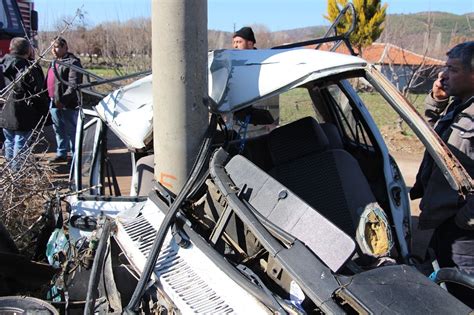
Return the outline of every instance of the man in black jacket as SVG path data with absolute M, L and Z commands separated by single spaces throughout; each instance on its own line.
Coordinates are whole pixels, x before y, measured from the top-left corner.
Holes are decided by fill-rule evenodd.
M 47 72 L 46 81 L 46 86 L 48 91 L 48 95 L 51 101 L 50 110 L 53 123 L 53 128 L 55 132 L 57 146 L 56 155 L 50 162 L 61 162 L 67 160 L 68 150 L 73 156 L 75 141 L 75 135 L 78 111 L 77 109 L 78 103 L 78 97 L 75 85 L 82 83 L 82 74 L 74 70 L 70 65 L 82 67 L 79 59 L 73 54 L 69 52 L 67 43 L 64 38 L 59 37 L 53 43 L 53 54 L 56 60 L 62 63 L 56 65 L 56 70 L 53 69 L 51 65 Z M 55 76 L 59 76 L 60 80 Z
M 430 155 L 425 154 L 417 176 L 416 182 L 410 193 L 413 200 L 422 197 L 420 205 L 421 212 L 419 222 L 419 229 L 435 229 L 430 245 L 434 251 L 441 267 L 455 267 L 474 276 L 474 199 L 471 191 L 465 200 L 459 197 L 458 192 L 452 188 L 444 176 L 443 171 L 437 167 Z M 445 69 L 434 83 L 432 91 L 425 100 L 425 115 L 428 121 L 470 175 L 474 177 L 474 40 L 456 45 L 447 54 L 448 58 Z M 454 284 L 448 284 L 448 290 L 469 306 L 474 308 L 474 291 Z
M 4 95 L 5 102 L 0 113 L 0 128 L 3 128 L 3 133 L 5 137 L 4 146 L 4 154 L 6 161 L 11 160 L 28 145 L 28 141 L 34 128 L 38 125 L 41 120 L 46 118 L 48 111 L 48 106 L 47 99 L 42 91 L 44 76 L 40 67 L 35 66 L 28 70 L 31 64 L 28 58 L 30 51 L 30 43 L 24 38 L 17 37 L 12 39 L 10 43 L 10 54 L 6 55 L 0 62 L 2 67 L 6 85 Z

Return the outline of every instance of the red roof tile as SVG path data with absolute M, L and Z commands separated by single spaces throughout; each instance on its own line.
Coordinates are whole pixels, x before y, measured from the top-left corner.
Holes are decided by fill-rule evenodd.
M 363 52 L 363 58 L 373 64 L 385 64 L 408 65 L 418 65 L 422 64 L 429 66 L 441 66 L 445 64 L 445 61 L 421 55 L 406 49 L 387 43 L 374 43 L 370 46 L 365 48 Z M 342 44 L 336 51 L 340 53 L 349 54 L 348 49 Z M 322 50 L 328 50 L 333 46 L 328 44 L 324 44 L 319 48 Z M 314 44 L 306 47 L 309 48 L 315 48 Z

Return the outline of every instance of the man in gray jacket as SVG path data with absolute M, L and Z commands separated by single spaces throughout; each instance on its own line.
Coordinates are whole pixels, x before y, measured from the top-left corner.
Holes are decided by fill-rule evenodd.
M 420 205 L 421 212 L 419 222 L 419 229 L 435 229 L 430 245 L 434 250 L 439 263 L 441 267 L 457 267 L 461 270 L 474 275 L 474 198 L 470 195 L 465 199 L 459 197 L 457 192 L 451 188 L 441 171 L 435 164 L 430 156 L 426 152 L 415 183 L 410 193 L 412 199 L 422 198 Z M 425 115 L 428 121 L 471 176 L 472 178 L 474 174 L 474 41 L 459 44 L 446 53 L 448 57 L 445 69 L 434 83 L 433 88 L 425 101 Z M 474 307 L 473 291 L 451 285 L 450 291 L 468 305 Z
M 75 85 L 82 83 L 82 74 L 69 66 L 82 67 L 79 59 L 73 54 L 68 51 L 68 44 L 64 38 L 60 37 L 53 42 L 53 47 L 52 51 L 54 56 L 61 64 L 56 64 L 56 70 L 50 64 L 46 77 L 45 83 L 51 103 L 50 111 L 57 144 L 56 156 L 49 161 L 52 162 L 63 162 L 67 160 L 68 150 L 73 155 L 75 143 L 75 137 L 78 112 L 78 97 Z

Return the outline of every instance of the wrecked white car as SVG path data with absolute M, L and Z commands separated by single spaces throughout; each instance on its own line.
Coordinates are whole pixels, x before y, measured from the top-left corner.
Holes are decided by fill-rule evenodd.
M 408 124 L 424 144 L 454 189 L 463 197 L 472 192 L 472 180 L 415 110 L 383 76 L 376 68 L 357 57 L 309 49 L 275 49 L 247 51 L 214 51 L 209 54 L 209 95 L 211 99 L 212 127 L 220 116 L 226 119 L 208 140 L 195 180 L 176 197 L 153 179 L 151 75 L 108 95 L 95 108 L 94 118 L 84 125 L 75 174 L 76 187 L 86 192 L 70 199 L 72 215 L 89 222 L 101 214 L 110 216 L 116 229 L 110 242 L 119 256 L 109 259 L 122 304 L 134 309 L 143 303 L 143 296 L 160 309 L 178 309 L 183 313 L 257 313 L 280 312 L 364 313 L 428 311 L 438 313 L 452 312 L 467 313 L 469 309 L 415 268 L 411 255 L 411 221 L 407 189 L 395 161 L 390 155 L 381 135 L 353 83 L 356 79 L 367 81 Z M 132 152 L 133 161 L 130 173 L 133 177 L 132 197 L 105 196 L 98 185 L 107 186 L 103 132 L 106 128 L 112 130 Z M 241 124 L 273 124 L 270 113 L 252 108 L 256 102 L 279 95 L 281 103 L 287 93 L 295 93 L 310 106 L 306 117 L 280 122 L 280 126 L 257 136 L 247 137 Z M 147 269 L 152 271 L 153 286 L 145 280 L 142 291 L 122 290 L 123 278 L 139 279 Z M 71 231 L 80 230 L 84 225 L 72 224 Z
M 411 253 L 411 220 L 407 189 L 401 174 L 355 85 L 362 79 L 413 129 L 455 190 L 464 198 L 473 192 L 472 179 L 415 110 L 374 66 L 357 57 L 310 49 L 296 48 L 260 50 L 220 50 L 209 53 L 209 125 L 194 167 L 185 185 L 177 196 L 154 180 L 151 75 L 115 91 L 81 117 L 72 177 L 77 195 L 67 197 L 69 218 L 65 229 L 60 221 L 47 245 L 47 258 L 59 271 L 49 289 L 49 301 L 64 312 L 78 308 L 86 313 L 223 313 L 227 314 L 310 313 L 344 314 L 395 313 L 470 313 L 470 309 L 459 301 L 417 269 Z M 107 130 L 119 137 L 132 154 L 130 174 L 133 178 L 130 196 L 120 196 L 120 189 L 107 155 Z M 274 117 L 263 108 L 254 105 L 268 99 L 278 100 L 280 109 L 306 108 L 295 115 Z M 266 125 L 255 134 L 247 134 L 248 125 Z

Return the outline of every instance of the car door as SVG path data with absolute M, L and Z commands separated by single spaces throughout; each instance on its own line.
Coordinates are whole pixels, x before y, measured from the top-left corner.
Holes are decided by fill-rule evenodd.
M 104 190 L 103 183 L 103 174 L 104 154 L 105 150 L 104 146 L 106 142 L 102 140 L 106 137 L 106 129 L 104 124 L 94 111 L 83 109 L 79 115 L 76 133 L 76 141 L 75 154 L 71 173 L 71 177 L 73 185 L 73 189 L 78 192 L 95 195 L 99 194 L 103 194 Z

